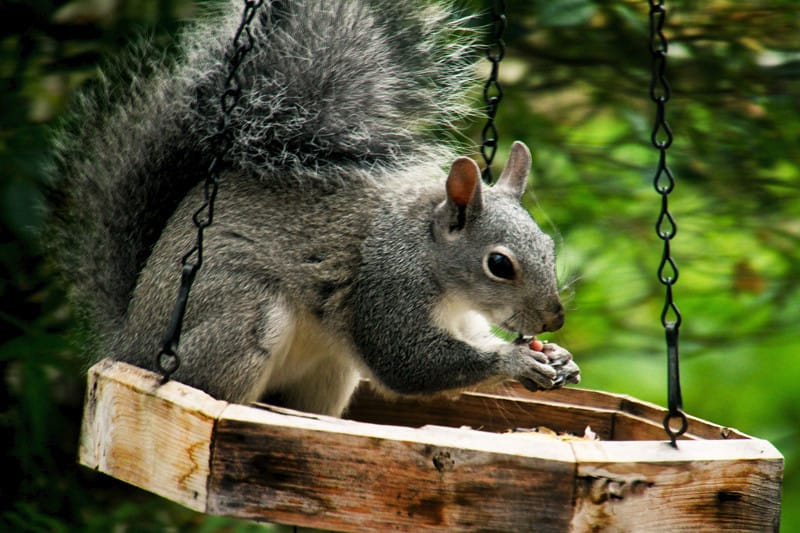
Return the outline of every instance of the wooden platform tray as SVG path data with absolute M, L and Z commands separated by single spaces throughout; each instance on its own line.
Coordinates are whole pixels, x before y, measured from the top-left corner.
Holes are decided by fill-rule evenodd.
M 275 408 L 230 404 L 174 381 L 161 385 L 159 375 L 125 364 L 104 359 L 90 370 L 79 457 L 80 463 L 204 513 L 342 531 L 629 531 L 778 531 L 783 458 L 770 443 L 692 417 L 689 433 L 676 450 L 666 443 L 661 425 L 664 409 L 625 396 L 575 389 L 533 394 L 511 385 L 493 393 L 464 393 L 454 400 L 418 401 L 385 401 L 363 386 L 345 420 Z M 601 440 L 569 439 L 508 430 L 538 426 L 582 435 L 588 425 Z

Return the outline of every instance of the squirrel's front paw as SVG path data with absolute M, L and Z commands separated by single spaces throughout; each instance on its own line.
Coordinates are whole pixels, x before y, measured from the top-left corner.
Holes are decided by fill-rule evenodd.
M 529 389 L 533 391 L 558 387 L 557 382 L 559 378 L 557 368 L 550 364 L 547 355 L 541 352 L 532 351 L 528 346 L 518 346 L 514 358 L 514 371 L 512 376 Z
M 554 343 L 544 343 L 541 352 L 544 353 L 548 360 L 550 365 L 556 369 L 557 374 L 555 387 L 560 387 L 566 384 L 576 384 L 580 382 L 580 370 L 578 366 L 574 361 L 571 353 L 562 347 Z
M 528 389 L 533 391 L 559 388 L 569 383 L 576 384 L 580 382 L 580 369 L 573 360 L 571 353 L 559 345 L 552 343 L 546 343 L 533 345 L 541 350 L 531 348 L 532 343 L 526 341 L 517 345 L 520 350 L 519 356 L 524 369 L 514 377 Z

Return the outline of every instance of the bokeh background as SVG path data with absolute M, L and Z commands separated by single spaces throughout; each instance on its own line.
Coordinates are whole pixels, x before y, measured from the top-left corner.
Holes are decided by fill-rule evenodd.
M 669 201 L 679 229 L 672 250 L 681 272 L 674 294 L 683 316 L 681 346 L 684 405 L 690 414 L 770 440 L 786 457 L 782 530 L 800 531 L 800 113 L 800 4 L 794 0 L 669 0 L 666 33 L 670 43 L 667 75 L 674 89 L 666 114 L 676 138 L 667 158 L 678 184 Z M 559 270 L 569 311 L 566 327 L 552 338 L 571 349 L 583 369 L 583 386 L 627 394 L 664 405 L 666 398 L 665 342 L 659 319 L 664 294 L 655 274 L 662 252 L 654 228 L 661 201 L 651 185 L 658 153 L 648 144 L 656 107 L 649 100 L 650 67 L 646 0 L 509 0 L 508 52 L 500 70 L 505 92 L 498 117 L 503 161 L 511 140 L 522 139 L 534 150 L 533 186 L 525 200 L 539 221 L 560 242 Z M 114 57 L 142 34 L 168 47 L 176 31 L 201 9 L 190 0 L 3 0 L 0 4 L 0 330 L 0 461 L 0 531 L 261 531 L 260 526 L 196 514 L 75 464 L 85 368 L 78 337 L 68 334 L 73 315 L 33 237 L 42 217 L 34 207 L 41 198 L 41 167 L 49 152 L 51 131 L 78 88 L 95 78 L 103 58 Z M 481 120 L 463 126 L 473 139 L 480 138 Z M 466 10 L 486 9 L 484 1 L 465 2 Z

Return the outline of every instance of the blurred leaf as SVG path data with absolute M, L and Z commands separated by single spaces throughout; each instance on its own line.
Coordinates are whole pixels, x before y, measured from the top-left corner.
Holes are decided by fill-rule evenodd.
M 537 9 L 540 19 L 540 23 L 544 26 L 550 26 L 554 27 L 578 25 L 587 22 L 596 11 L 592 1 L 588 0 L 564 0 L 555 2 L 550 1 L 537 3 Z

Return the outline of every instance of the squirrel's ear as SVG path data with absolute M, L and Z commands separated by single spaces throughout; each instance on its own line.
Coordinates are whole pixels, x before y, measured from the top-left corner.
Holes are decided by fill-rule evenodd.
M 521 199 L 527 184 L 527 179 L 531 165 L 531 153 L 525 144 L 519 141 L 515 141 L 512 145 L 510 155 L 507 163 L 497 182 L 494 187 L 506 189 L 517 198 Z
M 466 208 L 473 204 L 480 204 L 481 200 L 480 175 L 480 171 L 476 162 L 470 158 L 466 157 L 459 157 L 453 163 L 447 179 L 446 186 L 448 200 L 461 208 Z
M 480 169 L 475 161 L 467 157 L 459 157 L 453 163 L 446 181 L 446 199 L 437 210 L 439 221 L 450 231 L 462 229 L 468 220 L 482 208 L 482 199 Z

